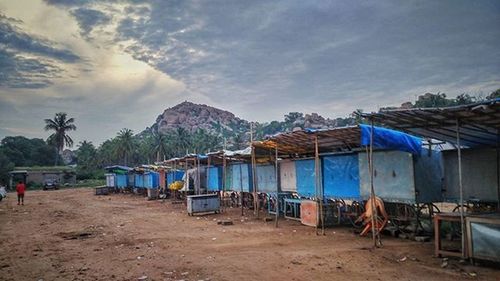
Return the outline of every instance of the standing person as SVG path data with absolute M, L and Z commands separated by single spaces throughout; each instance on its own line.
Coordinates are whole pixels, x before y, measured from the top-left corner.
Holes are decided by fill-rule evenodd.
M 21 181 L 20 180 L 16 186 L 17 195 L 18 201 L 17 205 L 21 205 L 20 204 L 24 205 L 24 196 L 26 188 L 25 184 Z

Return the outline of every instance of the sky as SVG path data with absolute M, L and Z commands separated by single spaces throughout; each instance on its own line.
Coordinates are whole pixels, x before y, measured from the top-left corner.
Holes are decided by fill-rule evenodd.
M 138 133 L 152 124 L 164 110 L 186 100 L 227 110 L 246 120 L 262 122 L 282 119 L 285 113 L 297 111 L 307 113 L 315 112 L 330 118 L 346 116 L 355 110 L 375 111 L 384 106 L 397 106 L 427 92 L 444 92 L 450 97 L 465 93 L 485 96 L 500 87 L 500 1 L 444 1 L 258 1 L 217 1 L 59 0 L 0 0 L 0 138 L 10 135 L 47 138 L 49 132 L 43 132 L 44 120 L 61 111 L 76 119 L 77 131 L 70 134 L 76 142 L 88 140 L 97 144 L 116 135 L 121 128 L 129 128 Z

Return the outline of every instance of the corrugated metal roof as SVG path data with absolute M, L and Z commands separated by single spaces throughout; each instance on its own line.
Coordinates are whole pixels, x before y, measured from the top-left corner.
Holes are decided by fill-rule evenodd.
M 348 151 L 353 149 L 360 148 L 361 133 L 359 126 L 349 126 L 330 129 L 320 129 L 316 130 L 308 129 L 297 131 L 281 133 L 272 136 L 263 141 L 253 143 L 254 147 L 262 149 L 274 149 L 277 147 L 280 154 L 315 154 L 315 138 L 318 137 L 318 144 L 319 152 L 322 153 L 335 152 L 340 150 L 344 150 Z
M 460 125 L 461 144 L 469 147 L 488 146 L 496 146 L 500 141 L 500 98 L 468 105 L 438 108 L 424 108 L 406 109 L 386 110 L 375 113 L 367 113 L 361 114 L 361 116 L 392 128 L 425 137 L 446 141 L 452 143 L 457 143 L 457 120 Z

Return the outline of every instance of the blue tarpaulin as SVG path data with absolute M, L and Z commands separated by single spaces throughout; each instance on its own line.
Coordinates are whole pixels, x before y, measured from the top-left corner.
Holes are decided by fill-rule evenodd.
M 386 149 L 391 149 L 409 152 L 413 154 L 420 154 L 422 145 L 422 139 L 405 133 L 389 129 L 373 126 L 373 147 L 377 148 Z M 370 142 L 371 126 L 369 125 L 360 124 L 359 126 L 361 130 L 361 145 L 365 146 L 369 146 Z

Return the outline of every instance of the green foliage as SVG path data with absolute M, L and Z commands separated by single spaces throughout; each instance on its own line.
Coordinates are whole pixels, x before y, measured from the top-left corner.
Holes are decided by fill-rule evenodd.
M 439 107 L 443 107 L 453 105 L 453 100 L 447 99 L 445 93 L 442 93 L 438 92 L 437 94 L 427 93 L 423 95 L 420 95 L 415 103 L 414 107 L 421 108 Z
M 97 150 L 91 142 L 85 140 L 80 142 L 76 151 L 76 155 L 78 166 L 77 164 L 76 173 L 77 179 L 81 180 L 82 179 L 89 179 L 96 178 L 103 173 L 102 169 L 99 169 L 97 164 L 98 164 Z
M 57 148 L 56 151 L 56 155 L 60 155 L 63 150 L 65 145 L 69 147 L 73 147 L 73 141 L 71 137 L 66 133 L 69 131 L 76 130 L 76 126 L 74 124 L 75 118 L 67 118 L 67 113 L 60 112 L 55 114 L 55 117 L 52 119 L 44 119 L 46 126 L 43 128 L 47 131 L 53 131 L 55 132 L 48 137 L 47 142 Z M 55 165 L 59 164 L 58 163 L 59 157 L 55 156 Z
M 10 171 L 14 168 L 14 163 L 5 155 L 3 151 L 3 147 L 0 147 L 0 185 L 2 185 L 6 186 L 8 182 L 9 178 L 8 173 Z
M 27 188 L 33 190 L 38 190 L 43 188 L 43 184 L 39 183 L 32 182 L 28 182 L 26 185 Z
M 494 91 L 486 98 L 489 99 L 493 99 L 500 98 L 500 89 L 498 89 Z
M 9 136 L 2 139 L 0 149 L 5 157 L 16 166 L 46 166 L 54 163 L 56 156 L 54 148 L 41 139 L 30 139 L 20 136 L 11 137 L 13 136 Z
M 243 133 L 239 133 L 241 134 L 238 134 L 233 138 L 231 150 L 240 150 L 245 148 L 249 145 L 248 144 L 245 139 L 245 135 Z
M 127 166 L 132 155 L 137 146 L 137 144 L 134 139 L 133 136 L 133 132 L 132 130 L 127 128 L 122 128 L 124 129 L 120 130 L 117 136 L 117 144 L 115 147 L 115 154 L 119 157 L 123 159 L 123 164 Z
M 455 98 L 447 98 L 446 94 L 438 92 L 437 94 L 427 93 L 420 95 L 415 103 L 412 107 L 417 108 L 424 108 L 443 107 L 463 105 L 475 103 L 485 99 L 480 96 L 475 96 L 465 93 L 460 94 Z M 500 89 L 488 95 L 488 99 L 493 98 L 496 94 L 500 96 Z
M 92 179 L 78 180 L 74 187 L 89 187 L 91 188 L 99 186 L 104 186 L 106 183 L 105 179 L 104 178 L 96 179 Z
M 191 140 L 190 142 L 191 146 L 188 150 L 198 153 L 205 153 L 211 151 L 222 149 L 223 143 L 222 138 L 208 133 L 204 129 L 199 129 L 191 136 Z

